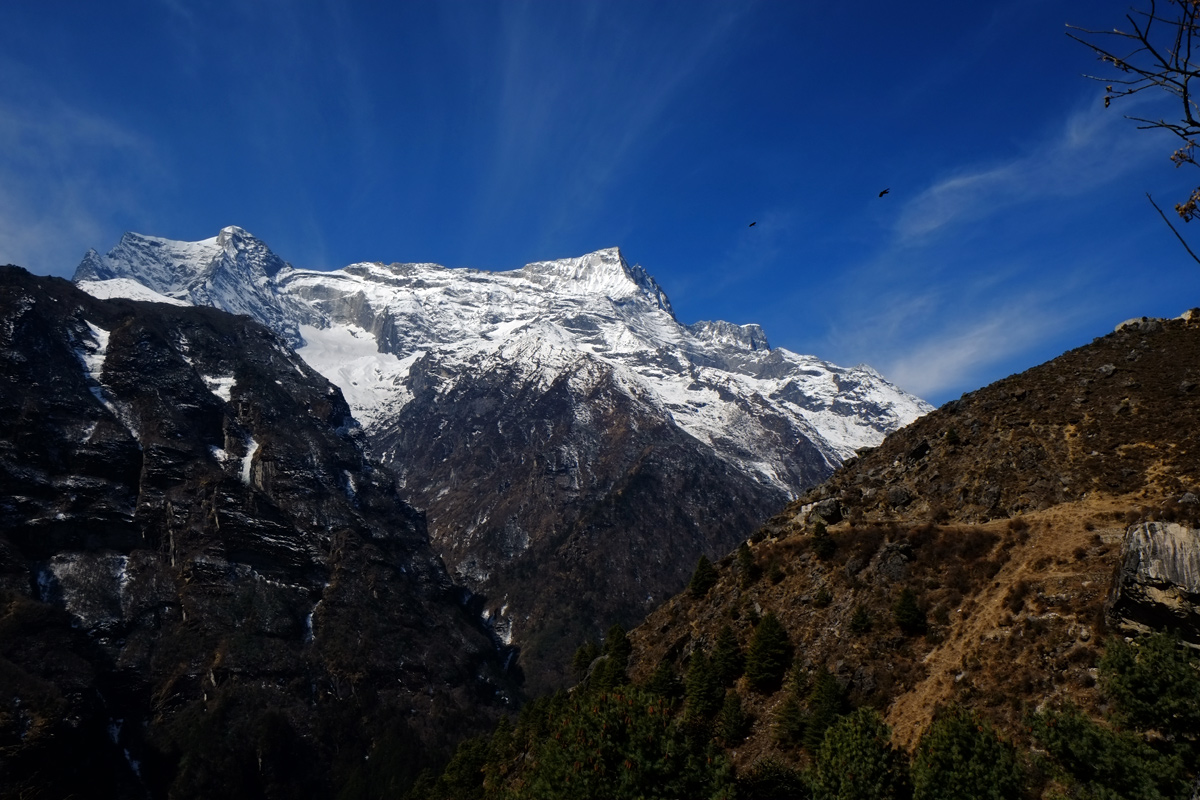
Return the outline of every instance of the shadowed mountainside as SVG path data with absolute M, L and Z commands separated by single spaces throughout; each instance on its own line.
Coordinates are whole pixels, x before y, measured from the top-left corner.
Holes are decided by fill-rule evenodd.
M 430 547 L 423 517 L 400 499 L 392 475 L 365 458 L 362 437 L 340 392 L 259 324 L 212 309 L 95 299 L 66 282 L 0 268 L 0 505 L 0 794 L 185 797 L 373 792 L 409 781 L 417 769 L 496 713 L 511 690 L 494 639 L 460 603 L 464 597 Z

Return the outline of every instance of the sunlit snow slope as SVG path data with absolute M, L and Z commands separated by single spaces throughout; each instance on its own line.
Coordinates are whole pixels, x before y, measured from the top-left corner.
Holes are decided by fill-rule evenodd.
M 930 410 L 926 404 L 894 387 L 869 367 L 842 368 L 814 358 L 771 347 L 759 326 L 706 321 L 687 326 L 677 322 L 665 293 L 641 267 L 628 265 L 615 247 L 572 259 L 536 263 L 514 271 L 494 273 L 419 264 L 356 264 L 335 272 L 289 270 L 277 276 L 280 291 L 317 311 L 315 317 L 351 332 L 356 354 L 349 363 L 331 354 L 328 336 L 312 337 L 300 353 L 344 390 L 366 426 L 395 414 L 411 397 L 405 381 L 405 365 L 416 354 L 434 353 L 448 361 L 470 364 L 497 358 L 521 365 L 529 379 L 545 387 L 586 360 L 606 364 L 629 391 L 668 414 L 679 426 L 731 462 L 782 489 L 796 493 L 799 477 L 784 455 L 801 436 L 812 441 L 834 467 L 860 447 L 877 445 L 884 435 Z

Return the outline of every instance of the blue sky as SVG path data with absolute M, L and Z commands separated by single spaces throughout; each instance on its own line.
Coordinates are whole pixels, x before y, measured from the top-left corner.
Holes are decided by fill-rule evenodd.
M 0 5 L 0 260 L 68 277 L 88 247 L 109 250 L 125 230 L 188 240 L 207 238 L 229 223 L 247 228 L 296 266 L 333 269 L 358 260 L 419 261 L 497 270 L 617 245 L 663 284 L 682 322 L 710 319 L 762 323 L 773 344 L 845 364 L 865 363 L 936 404 L 1081 345 L 1133 315 L 1175 316 L 1200 302 L 1200 273 L 1143 196 L 1149 190 L 1167 208 L 1185 197 L 1198 176 L 1172 168 L 1170 136 L 1138 130 L 1123 114 L 1174 116 L 1174 107 L 1152 98 L 1102 108 L 1103 87 L 1080 75 L 1099 68 L 1087 49 L 1065 37 L 1065 23 L 1108 29 L 1122 22 L 1128 1 L 1032 0 L 893 2 L 574 0 L 404 0 L 389 3 L 304 0 L 54 2 L 11 0 Z

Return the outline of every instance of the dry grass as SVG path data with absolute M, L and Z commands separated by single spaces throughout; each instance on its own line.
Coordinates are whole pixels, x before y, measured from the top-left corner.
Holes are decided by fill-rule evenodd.
M 783 564 L 784 577 L 775 583 L 764 576 L 744 589 L 733 560 L 721 564 L 719 584 L 699 603 L 679 595 L 649 617 L 631 636 L 635 651 L 631 677 L 644 680 L 663 659 L 674 663 L 682 676 L 692 650 L 710 647 L 721 625 L 729 623 L 745 646 L 760 615 L 772 609 L 788 629 L 796 650 L 796 660 L 808 673 L 824 665 L 849 687 L 853 701 L 882 709 L 898 744 L 911 749 L 939 707 L 956 701 L 977 707 L 1010 735 L 1021 737 L 1023 716 L 1040 702 L 1068 697 L 1087 709 L 1096 705 L 1094 669 L 1104 637 L 1102 608 L 1120 553 L 1112 520 L 1146 497 L 1092 495 L 1085 499 L 1015 518 L 970 525 L 839 524 L 830 528 L 839 548 L 827 562 L 815 558 L 805 534 L 792 533 L 756 544 L 752 550 L 759 565 Z M 740 686 L 745 708 L 756 720 L 749 739 L 735 750 L 735 763 L 745 765 L 766 754 L 781 755 L 771 736 L 776 709 L 786 700 L 786 689 L 764 697 Z M 930 621 L 926 636 L 906 636 L 891 622 L 890 607 L 902 586 L 914 587 Z M 880 578 L 880 562 L 898 545 L 908 553 L 907 573 L 897 581 Z M 847 621 L 859 605 L 873 618 L 870 632 L 852 634 Z M 826 607 L 814 601 L 823 587 L 833 598 Z M 795 750 L 782 756 L 800 758 Z
M 1089 677 L 1103 637 L 1102 606 L 1118 556 L 1118 546 L 1104 542 L 1088 524 L 1091 519 L 1131 505 L 1131 498 L 1094 497 L 1023 516 L 1030 535 L 1012 546 L 1009 558 L 990 582 L 974 594 L 952 622 L 953 633 L 923 658 L 928 678 L 895 698 L 886 711 L 897 742 L 911 748 L 939 706 L 953 701 L 980 700 L 1007 729 L 1016 731 L 1027 705 L 1067 694 L 1086 707 L 1096 701 Z M 998 534 L 1009 525 L 998 521 L 979 526 Z
M 969 704 L 1014 738 L 1024 738 L 1023 716 L 1040 704 L 1068 698 L 1087 709 L 1097 705 L 1095 666 L 1105 639 L 1103 606 L 1119 561 L 1119 544 L 1128 525 L 1147 519 L 1196 523 L 1200 507 L 1179 502 L 1185 491 L 1200 494 L 1200 388 L 1200 325 L 1168 321 L 1156 331 L 1121 331 L 961 398 L 899 431 L 776 515 L 753 538 L 755 559 L 764 570 L 774 563 L 776 581 L 762 579 L 744 586 L 733 560 L 724 563 L 719 585 L 701 603 L 675 597 L 634 632 L 634 678 L 644 678 L 665 658 L 682 671 L 692 650 L 709 646 L 722 624 L 731 623 L 744 646 L 759 615 L 773 610 L 790 633 L 802 673 L 825 666 L 849 689 L 853 701 L 883 710 L 898 742 L 911 748 L 940 705 L 955 702 Z M 751 737 L 735 751 L 738 765 L 768 753 L 795 759 L 799 751 L 778 752 L 770 737 L 771 721 L 785 693 L 764 697 L 742 690 L 745 706 L 757 719 Z M 814 555 L 805 505 L 836 497 L 847 519 L 829 527 L 838 549 L 824 561 Z M 891 621 L 891 608 L 902 588 L 915 593 L 929 620 L 926 636 L 907 636 Z M 855 633 L 848 623 L 859 607 L 871 618 L 870 631 Z

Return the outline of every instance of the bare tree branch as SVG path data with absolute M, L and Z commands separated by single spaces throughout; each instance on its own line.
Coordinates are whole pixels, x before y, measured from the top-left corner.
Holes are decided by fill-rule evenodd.
M 1200 0 L 1162 0 L 1160 9 L 1160 0 L 1146 0 L 1149 10 L 1133 10 L 1125 16 L 1130 28 L 1099 31 L 1068 25 L 1067 36 L 1089 48 L 1102 63 L 1110 66 L 1117 74 L 1106 79 L 1096 75 L 1084 75 L 1089 79 L 1105 82 L 1104 106 L 1109 107 L 1112 101 L 1142 92 L 1147 89 L 1158 89 L 1179 100 L 1180 117 L 1176 120 L 1156 119 L 1126 116 L 1141 129 L 1156 129 L 1168 131 L 1185 142 L 1170 157 L 1176 168 L 1185 164 L 1200 167 L 1196 153 L 1197 141 L 1200 137 L 1200 105 L 1195 98 L 1192 81 L 1200 81 L 1200 64 L 1192 61 L 1193 40 L 1200 36 Z M 1200 216 L 1200 188 L 1195 188 L 1185 202 L 1175 204 L 1175 211 L 1185 223 Z M 1197 264 L 1200 259 L 1148 192 L 1147 199 Z M 1128 44 L 1129 53 L 1118 55 L 1121 42 Z
M 1200 258 L 1192 250 L 1180 233 L 1176 229 L 1162 210 L 1155 202 L 1150 194 L 1147 191 L 1146 195 L 1151 204 L 1159 214 L 1190 255 L 1193 260 L 1200 264 Z

